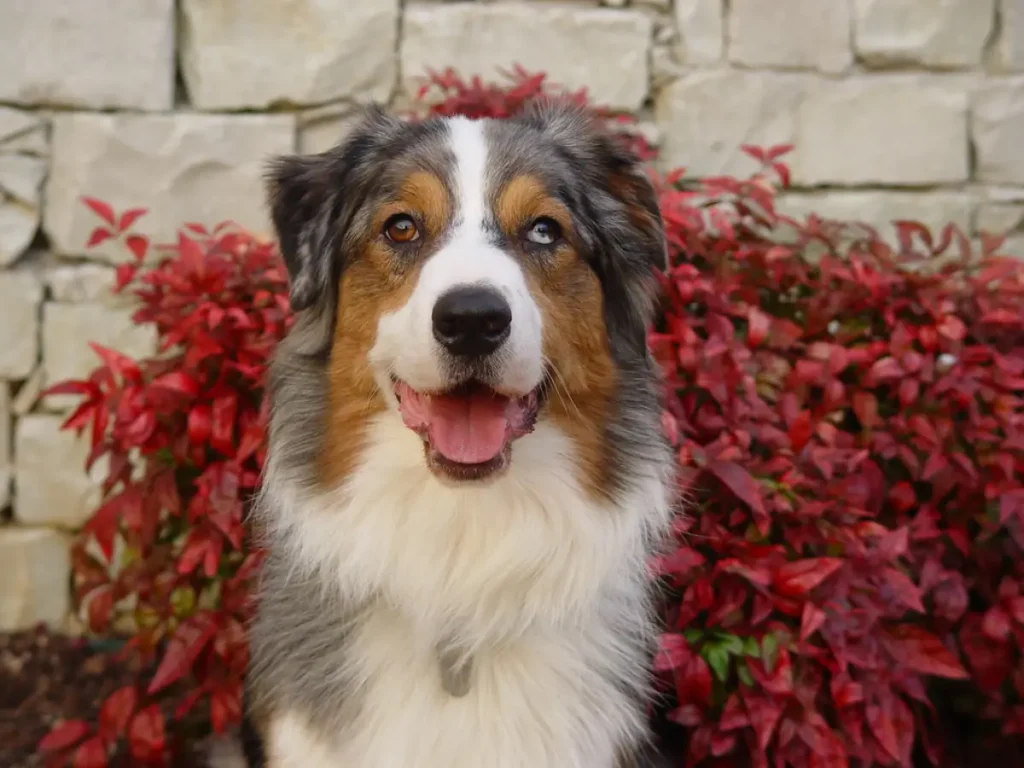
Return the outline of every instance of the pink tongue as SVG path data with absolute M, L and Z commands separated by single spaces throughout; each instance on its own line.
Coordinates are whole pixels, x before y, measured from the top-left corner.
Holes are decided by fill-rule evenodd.
M 508 435 L 508 425 L 507 414 L 508 400 L 485 392 L 475 392 L 467 395 L 455 396 L 436 396 L 431 399 L 427 429 L 432 446 L 450 461 L 466 464 L 479 464 L 495 458 L 504 448 Z

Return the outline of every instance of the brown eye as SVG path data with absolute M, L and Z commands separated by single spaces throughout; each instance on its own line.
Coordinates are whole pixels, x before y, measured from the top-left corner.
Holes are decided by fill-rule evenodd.
M 416 225 L 413 219 L 406 214 L 397 214 L 388 219 L 384 228 L 384 232 L 387 238 L 392 241 L 398 243 L 408 243 L 418 239 L 419 233 Z
M 533 222 L 525 234 L 527 240 L 536 245 L 545 246 L 550 246 L 556 243 L 560 239 L 562 234 L 560 225 L 553 219 L 546 217 L 541 217 Z

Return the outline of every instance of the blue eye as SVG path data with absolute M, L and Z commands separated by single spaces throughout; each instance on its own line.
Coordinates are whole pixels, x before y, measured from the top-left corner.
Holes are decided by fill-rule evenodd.
M 541 217 L 534 221 L 526 233 L 526 239 L 537 245 L 546 246 L 554 245 L 562 236 L 561 226 L 551 218 L 546 217 Z

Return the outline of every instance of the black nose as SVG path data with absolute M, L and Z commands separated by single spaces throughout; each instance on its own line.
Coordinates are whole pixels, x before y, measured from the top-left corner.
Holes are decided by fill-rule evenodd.
M 466 287 L 451 290 L 438 299 L 432 311 L 433 334 L 438 341 L 450 354 L 461 357 L 480 357 L 493 353 L 509 336 L 512 317 L 511 308 L 501 294 L 492 289 L 479 287 Z

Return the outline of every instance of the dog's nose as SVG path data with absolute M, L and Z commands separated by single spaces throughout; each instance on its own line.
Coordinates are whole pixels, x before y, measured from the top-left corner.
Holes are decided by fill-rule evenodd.
M 501 294 L 492 289 L 475 286 L 454 289 L 441 296 L 437 301 L 432 312 L 433 333 L 438 342 L 451 354 L 460 357 L 481 357 L 492 353 L 502 345 L 510 334 L 512 315 L 510 306 Z

